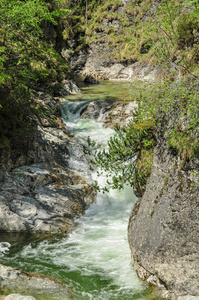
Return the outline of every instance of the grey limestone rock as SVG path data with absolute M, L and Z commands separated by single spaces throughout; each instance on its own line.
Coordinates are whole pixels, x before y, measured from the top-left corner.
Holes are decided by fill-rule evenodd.
M 116 102 L 111 100 L 105 100 L 101 101 L 93 101 L 89 103 L 86 106 L 82 111 L 81 114 L 81 118 L 87 118 L 96 119 L 100 118 L 100 121 L 103 122 L 104 126 L 112 128 L 114 128 L 117 123 L 118 125 L 122 126 L 128 123 L 132 118 L 132 113 L 137 107 L 137 103 L 135 102 L 126 102 L 128 103 L 116 101 L 118 102 Z
M 63 96 L 73 94 L 81 93 L 81 91 L 79 87 L 77 85 L 73 80 L 65 80 L 63 83 L 63 87 L 61 88 L 59 92 L 60 96 Z
M 112 61 L 105 53 L 101 54 L 100 49 L 96 49 L 95 47 L 91 47 L 89 56 L 84 67 L 82 71 L 82 76 L 91 76 L 98 79 L 110 80 L 131 81 L 137 80 L 150 81 L 152 82 L 160 80 L 160 75 L 162 72 L 158 66 L 153 66 L 148 63 L 140 62 L 135 62 L 132 64 L 125 66 L 122 62 Z
M 199 160 L 197 156 L 182 166 L 182 162 L 176 154 L 168 147 L 167 138 L 169 127 L 159 129 L 157 136 L 158 143 L 155 149 L 152 167 L 151 175 L 148 181 L 145 192 L 142 198 L 138 200 L 132 211 L 129 222 L 128 237 L 132 255 L 133 263 L 138 275 L 142 280 L 146 280 L 150 284 L 155 285 L 160 289 L 168 291 L 181 299 L 197 299 L 190 296 L 199 297 L 199 257 L 198 253 L 199 237 L 199 186 L 197 182 L 197 177 L 193 174 L 199 174 Z M 169 115 L 170 125 L 174 122 L 178 122 L 177 112 Z
M 74 216 L 79 216 L 83 214 L 85 207 L 95 200 L 95 192 L 91 186 L 87 184 L 86 180 L 70 171 L 59 170 L 59 169 L 50 170 L 43 164 L 36 164 L 28 166 L 23 166 L 13 170 L 11 174 L 7 176 L 0 189 L 0 232 L 49 232 L 53 233 L 58 232 L 70 232 L 74 225 L 73 220 Z
M 34 146 L 29 146 L 30 151 L 19 153 L 20 159 L 17 158 L 18 153 L 15 153 L 15 161 L 12 160 L 12 156 L 8 159 L 2 159 L 0 167 L 0 178 L 1 182 L 0 189 L 0 232 L 43 232 L 47 233 L 70 232 L 74 226 L 74 217 L 82 215 L 86 207 L 92 203 L 95 199 L 96 193 L 83 177 L 69 170 L 68 166 L 70 157 L 69 146 L 71 143 L 71 135 L 67 132 L 60 120 L 60 125 L 53 127 L 51 123 L 44 127 L 39 121 L 35 129 L 34 140 Z M 50 101 L 51 108 L 55 108 L 57 113 L 57 102 L 48 100 L 44 97 L 40 101 L 45 106 L 46 102 L 48 108 Z

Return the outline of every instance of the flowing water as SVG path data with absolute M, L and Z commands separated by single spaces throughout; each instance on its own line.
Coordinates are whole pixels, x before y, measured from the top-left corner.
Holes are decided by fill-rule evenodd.
M 91 207 L 87 209 L 85 215 L 78 219 L 76 228 L 69 236 L 44 239 L 38 237 L 34 237 L 27 239 L 27 236 L 20 235 L 21 240 L 17 242 L 12 235 L 9 240 L 7 235 L 2 235 L 0 240 L 5 242 L 0 244 L 0 253 L 1 263 L 8 265 L 15 266 L 30 271 L 38 272 L 57 277 L 72 288 L 75 300 L 85 300 L 89 299 L 98 300 L 124 300 L 137 299 L 142 300 L 151 298 L 151 293 L 144 283 L 138 279 L 132 265 L 129 247 L 127 237 L 127 228 L 130 211 L 136 199 L 131 188 L 126 186 L 124 190 L 120 192 L 113 190 L 106 194 L 98 193 L 97 200 Z M 78 95 L 78 101 L 70 100 L 65 101 L 61 105 L 64 120 L 68 129 L 74 132 L 75 138 L 80 144 L 84 142 L 88 135 L 106 145 L 107 141 L 113 133 L 113 130 L 103 128 L 102 123 L 87 119 L 79 119 L 79 114 L 87 101 L 91 101 L 92 97 L 86 90 L 82 96 L 83 101 L 80 99 L 81 95 Z M 70 167 L 84 175 L 96 179 L 96 172 L 90 174 L 81 147 L 75 146 L 70 149 L 71 154 Z M 98 179 L 100 185 L 104 184 L 105 180 L 103 176 Z M 93 96 L 96 102 L 99 87 L 97 91 Z

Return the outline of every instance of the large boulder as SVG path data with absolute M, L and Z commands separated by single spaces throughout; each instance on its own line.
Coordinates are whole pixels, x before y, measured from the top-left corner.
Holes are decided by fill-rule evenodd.
M 6 300 L 37 300 L 37 299 L 31 296 L 25 296 L 18 294 L 11 294 L 7 296 L 3 299 Z
M 138 105 L 135 101 L 129 102 L 118 102 L 120 101 L 115 102 L 114 100 L 105 100 L 101 101 L 93 101 L 89 102 L 81 112 L 81 118 L 99 119 L 106 127 L 114 128 L 117 123 L 121 126 L 126 125 L 132 118 L 132 112 L 136 109 Z
M 63 82 L 63 87 L 60 89 L 59 94 L 61 96 L 69 95 L 74 94 L 81 93 L 81 91 L 79 87 L 77 85 L 73 80 L 66 80 L 64 81 Z
M 86 76 L 84 79 L 84 82 L 90 84 L 99 84 L 99 81 L 94 78 L 90 76 Z

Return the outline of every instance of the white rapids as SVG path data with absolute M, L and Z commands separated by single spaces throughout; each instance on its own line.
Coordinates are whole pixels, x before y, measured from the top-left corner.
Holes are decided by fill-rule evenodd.
M 122 191 L 110 190 L 107 194 L 98 193 L 96 202 L 91 207 L 87 209 L 85 215 L 78 219 L 76 228 L 69 236 L 53 241 L 45 240 L 35 245 L 32 243 L 23 247 L 13 258 L 14 261 L 19 260 L 22 268 L 31 262 L 35 264 L 33 271 L 49 274 L 59 277 L 65 283 L 70 286 L 74 293 L 74 299 L 83 300 L 91 299 L 96 300 L 125 300 L 135 299 L 139 300 L 147 299 L 148 292 L 146 285 L 139 280 L 132 266 L 131 257 L 127 237 L 127 233 L 128 219 L 130 215 L 130 211 L 136 199 L 132 189 L 128 185 Z M 88 175 L 88 163 L 84 160 L 82 148 L 75 146 L 77 141 L 84 142 L 88 136 L 105 145 L 114 131 L 103 127 L 101 123 L 87 119 L 79 119 L 79 112 L 85 104 L 67 101 L 62 104 L 62 111 L 65 104 L 63 117 L 67 127 L 74 132 L 76 141 L 71 149 L 71 154 L 70 167 L 75 171 L 81 172 L 85 176 L 92 176 L 93 179 L 97 179 L 100 185 L 104 185 L 105 177 L 97 177 L 96 172 Z

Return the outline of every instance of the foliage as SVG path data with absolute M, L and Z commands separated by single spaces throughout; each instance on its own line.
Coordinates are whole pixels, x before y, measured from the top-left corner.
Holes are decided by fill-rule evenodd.
M 0 100 L 0 146 L 9 145 L 9 142 L 17 138 L 25 138 L 30 130 L 32 119 L 37 110 L 33 100 L 33 92 L 36 86 L 48 81 L 60 81 L 69 75 L 69 69 L 64 60 L 56 50 L 56 44 L 46 36 L 46 31 L 50 30 L 52 36 L 52 32 L 56 33 L 56 28 L 60 27 L 61 21 L 63 17 L 69 11 L 60 7 L 61 1 L 28 0 L 24 1 L 18 0 L 1 0 L 0 11 Z
M 185 1 L 175 0 L 171 0 L 153 1 L 149 0 L 137 1 L 130 1 L 124 8 L 123 1 L 113 0 L 107 1 L 88 1 L 88 24 L 86 24 L 84 16 L 80 22 L 81 28 L 85 29 L 87 43 L 104 44 L 103 50 L 107 51 L 112 58 L 121 61 L 131 60 L 135 61 L 144 60 L 156 64 L 162 64 L 170 69 L 172 65 L 181 70 L 181 74 L 194 73 L 197 77 L 199 74 L 198 68 L 199 54 L 199 29 L 198 25 L 199 15 L 199 6 L 198 1 L 184 0 Z M 121 14 L 121 6 L 124 10 Z
M 193 47 L 195 40 L 194 33 L 199 33 L 199 12 L 198 10 L 194 10 L 194 11 L 184 14 L 180 17 L 177 27 L 178 38 L 177 42 L 180 49 L 184 49 L 187 47 Z
M 110 140 L 108 144 L 108 149 L 99 150 L 99 146 L 94 144 L 89 138 L 88 143 L 89 147 L 84 152 L 88 154 L 92 154 L 90 162 L 92 167 L 98 167 L 107 173 L 107 184 L 112 188 L 122 189 L 125 184 L 133 185 L 138 195 L 142 195 L 145 189 L 146 183 L 150 175 L 153 156 L 153 151 L 156 144 L 156 132 L 158 129 L 158 136 L 162 135 L 161 131 L 166 132 L 166 140 L 172 153 L 179 156 L 183 165 L 194 157 L 199 157 L 199 93 L 197 84 L 192 84 L 190 89 L 188 84 L 184 82 L 172 86 L 169 81 L 162 84 L 146 85 L 143 92 L 143 84 L 141 84 L 139 97 L 137 96 L 138 107 L 133 113 L 131 122 L 121 128 L 117 125 L 115 135 Z M 97 184 L 95 188 L 99 189 Z M 106 186 L 103 190 L 107 190 Z
M 153 152 L 153 148 L 155 144 L 155 124 L 159 130 L 167 130 L 167 139 L 168 145 L 173 154 L 179 156 L 183 165 L 194 157 L 199 155 L 199 99 L 198 84 L 181 82 L 179 77 L 176 83 L 166 82 L 162 85 L 145 90 L 148 95 L 141 95 L 140 101 L 140 107 L 138 115 L 131 123 L 124 128 L 116 128 L 116 136 L 110 140 L 108 150 L 97 151 L 91 163 L 105 170 L 112 179 L 107 178 L 107 183 L 114 188 L 122 188 L 125 182 L 134 185 L 134 188 L 142 194 L 143 193 L 145 184 L 150 174 L 150 167 L 152 162 Z M 129 58 L 137 60 L 142 59 L 148 59 L 169 68 L 174 65 L 174 70 L 180 70 L 181 75 L 192 74 L 196 79 L 198 75 L 199 49 L 199 44 L 198 1 L 183 1 L 165 0 L 155 4 L 153 7 L 151 1 L 143 1 L 138 4 L 137 1 L 130 2 L 125 9 L 128 17 L 126 19 L 124 14 L 120 17 L 120 22 L 123 26 L 122 32 L 115 34 L 116 29 L 110 30 L 111 23 L 105 31 L 98 23 L 102 24 L 103 20 L 118 20 L 118 15 L 113 5 L 114 1 L 108 1 L 112 6 L 108 7 L 104 5 L 94 7 L 92 16 L 88 23 L 86 32 L 90 37 L 89 42 L 94 41 L 95 43 L 108 41 L 110 46 L 114 49 L 111 55 L 122 60 Z M 142 141 L 142 126 L 139 126 L 139 135 L 135 128 L 136 120 L 143 120 L 149 124 L 153 119 L 153 137 L 147 136 Z M 104 39 L 99 39 L 95 32 L 99 32 L 109 35 Z M 169 118 L 172 114 L 176 115 L 177 122 L 174 125 Z M 134 142 L 140 137 L 140 149 L 136 148 Z M 151 147 L 146 151 L 147 140 L 151 142 Z M 141 22 L 142 19 L 149 10 L 144 22 Z M 107 12 L 110 8 L 112 12 Z M 128 141 L 131 136 L 131 142 Z M 129 9 L 130 5 L 133 9 Z
M 85 149 L 85 153 L 95 155 L 90 159 L 91 166 L 99 167 L 105 171 L 107 175 L 107 184 L 114 189 L 122 189 L 125 183 L 136 186 L 138 192 L 142 193 L 142 192 L 150 173 L 153 154 L 153 150 L 156 144 L 156 140 L 155 136 L 156 128 L 155 120 L 152 114 L 147 119 L 143 119 L 142 112 L 141 100 L 137 109 L 132 113 L 132 121 L 125 126 L 121 127 L 117 125 L 115 128 L 115 135 L 108 141 L 108 149 L 99 150 L 99 145 L 96 146 L 89 138 L 88 143 L 89 147 Z M 106 186 L 103 190 L 104 191 L 108 190 Z M 96 149 L 93 154 L 92 148 Z M 96 185 L 97 189 L 100 188 Z

